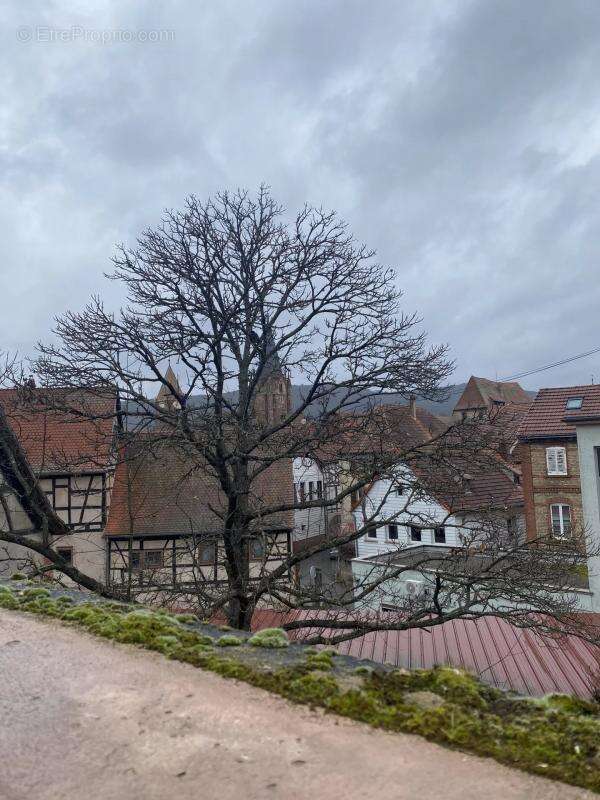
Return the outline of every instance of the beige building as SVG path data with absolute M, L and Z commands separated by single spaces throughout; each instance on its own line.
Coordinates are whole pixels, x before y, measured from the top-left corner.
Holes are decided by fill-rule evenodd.
M 68 535 L 54 538 L 52 544 L 65 559 L 87 575 L 103 582 L 105 575 L 105 544 L 103 533 L 108 516 L 115 465 L 117 396 L 83 391 L 44 390 L 45 402 L 41 402 L 41 390 L 29 389 L 25 394 L 14 389 L 0 390 L 0 404 L 29 464 L 54 510 L 71 531 Z M 9 531 L 29 530 L 32 525 L 13 492 L 5 492 L 0 507 L 0 528 Z M 11 572 L 25 560 L 33 558 L 32 552 L 12 543 L 4 548 L 13 560 L 0 563 L 1 572 Z M 57 407 L 77 407 L 83 412 L 96 415 L 95 421 L 61 410 L 48 410 L 49 403 Z M 38 563 L 42 558 L 36 555 Z

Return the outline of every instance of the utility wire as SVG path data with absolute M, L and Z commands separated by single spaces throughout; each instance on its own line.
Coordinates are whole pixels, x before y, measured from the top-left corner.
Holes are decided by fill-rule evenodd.
M 500 379 L 503 381 L 509 381 L 514 380 L 545 371 L 574 361 L 600 352 L 600 347 L 578 354 L 550 364 L 545 366 L 506 377 Z

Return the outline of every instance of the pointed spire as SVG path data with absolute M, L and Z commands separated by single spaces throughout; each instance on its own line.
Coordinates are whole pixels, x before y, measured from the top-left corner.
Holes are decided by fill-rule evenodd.
M 180 408 L 181 406 L 178 399 L 164 382 L 160 388 L 155 402 L 161 407 Z M 174 389 L 177 394 L 181 395 L 181 388 L 178 380 L 170 364 L 169 365 L 165 374 L 165 381 Z
M 262 381 L 274 374 L 278 374 L 282 373 L 282 366 L 278 351 L 275 348 L 275 341 L 272 328 L 268 328 L 265 333 L 265 349 L 267 356 L 262 377 Z

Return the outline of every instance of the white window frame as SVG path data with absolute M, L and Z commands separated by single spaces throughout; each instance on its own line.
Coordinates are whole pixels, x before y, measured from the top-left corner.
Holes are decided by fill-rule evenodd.
M 550 505 L 550 523 L 552 536 L 559 539 L 567 539 L 572 537 L 572 519 L 571 506 L 566 503 L 554 503 Z M 558 516 L 560 528 L 560 533 L 556 533 L 554 529 L 554 516 L 553 509 L 558 508 Z M 568 509 L 569 532 L 565 533 L 565 516 L 564 509 Z
M 546 460 L 547 476 L 567 476 L 567 456 L 565 447 L 560 447 L 555 446 L 546 448 Z

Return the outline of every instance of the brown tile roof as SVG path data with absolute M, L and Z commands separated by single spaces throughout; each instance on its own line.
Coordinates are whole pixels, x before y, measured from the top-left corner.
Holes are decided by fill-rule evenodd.
M 329 423 L 334 430 L 328 430 L 323 443 L 319 449 L 320 455 L 325 461 L 368 454 L 381 454 L 392 455 L 423 446 L 433 438 L 442 434 L 447 428 L 449 423 L 424 409 L 416 407 L 414 417 L 410 405 L 380 405 L 365 413 L 342 413 Z
M 518 429 L 518 435 L 521 440 L 549 438 L 575 438 L 577 432 L 573 423 L 576 420 L 584 420 L 588 417 L 600 416 L 600 385 L 585 385 L 566 387 L 540 389 L 527 414 Z M 566 400 L 580 396 L 583 400 L 581 410 L 566 410 Z
M 222 530 L 226 504 L 226 499 L 208 465 L 204 469 L 164 440 L 149 448 L 146 441 L 131 445 L 117 466 L 112 494 L 110 511 L 105 531 L 106 535 L 150 535 L 218 533 Z M 255 510 L 293 502 L 292 460 L 286 459 L 273 463 L 254 482 L 250 503 Z M 265 530 L 285 530 L 293 528 L 293 511 L 267 515 L 256 525 Z
M 511 382 L 493 381 L 488 379 L 471 376 L 461 396 L 455 406 L 454 411 L 458 411 L 488 407 L 495 403 L 530 403 L 530 398 L 517 382 Z
M 25 392 L 15 389 L 0 389 L 0 404 L 35 473 L 69 472 L 73 473 L 102 470 L 110 466 L 112 459 L 117 395 L 99 394 L 90 390 L 29 389 Z M 48 410 L 54 406 L 63 410 Z
M 500 458 L 492 454 L 488 454 L 474 462 L 467 462 L 460 458 L 446 459 L 443 463 L 427 462 L 427 456 L 409 465 L 426 491 L 450 512 L 479 511 L 515 508 L 523 505 L 523 493 L 520 483 L 515 483 L 515 475 L 519 474 Z

